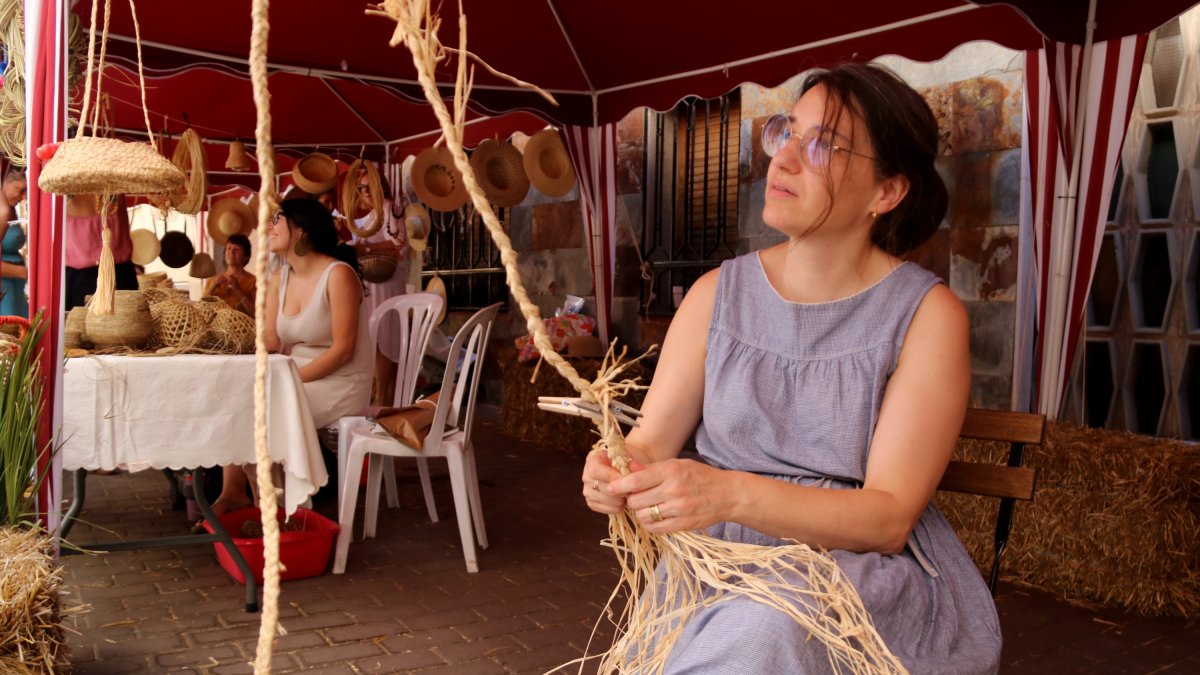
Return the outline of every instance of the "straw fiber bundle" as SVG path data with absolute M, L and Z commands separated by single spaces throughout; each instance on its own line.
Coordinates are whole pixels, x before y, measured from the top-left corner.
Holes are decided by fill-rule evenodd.
M 621 583 L 610 598 L 609 609 L 622 592 L 632 599 L 618 617 L 615 643 L 598 664 L 599 672 L 660 673 L 682 629 L 699 608 L 737 595 L 782 611 L 825 647 L 831 669 L 840 672 L 904 672 L 904 668 L 879 637 L 857 593 L 830 556 L 801 544 L 767 547 L 721 541 L 695 532 L 680 531 L 662 535 L 649 534 L 629 512 L 610 517 L 609 533 L 621 572 Z M 432 12 L 428 0 L 388 0 L 366 11 L 396 22 L 390 45 L 403 44 L 411 52 L 422 89 L 441 126 L 444 139 L 474 205 L 501 252 L 508 283 L 539 353 L 585 400 L 596 404 L 604 414 L 597 424 L 600 437 L 592 451 L 605 452 L 616 468 L 628 474 L 630 457 L 609 404 L 642 386 L 625 375 L 630 364 L 610 348 L 594 381 L 585 380 L 554 349 L 538 311 L 520 281 L 516 252 L 474 175 L 462 143 L 470 81 L 467 75 L 467 58 L 473 59 L 492 73 L 550 97 L 541 90 L 496 72 L 466 50 L 467 19 L 459 13 L 457 50 L 444 46 L 438 39 L 440 19 Z M 458 56 L 453 114 L 446 106 L 435 78 L 436 67 L 452 55 Z
M 7 673 L 52 673 L 69 669 L 65 635 L 60 624 L 65 613 L 58 593 L 62 583 L 62 571 L 52 558 L 48 536 L 43 532 L 21 528 L 0 528 L 0 671 Z
M 1200 447 L 1177 441 L 1051 422 L 1048 426 L 1045 445 L 1026 447 L 1025 464 L 1037 470 L 1037 489 L 1033 503 L 1018 503 L 1015 524 L 1002 567 L 1005 576 L 1070 599 L 1149 615 L 1200 616 L 1200 503 L 1196 498 L 1200 484 Z M 936 500 L 981 568 L 990 564 L 998 499 L 941 493 Z M 974 441 L 960 442 L 957 457 L 1004 464 L 1007 446 Z
M 180 213 L 194 215 L 202 209 L 207 195 L 206 168 L 206 158 L 202 139 L 194 129 L 188 128 L 181 136 L 172 156 L 172 164 L 186 176 L 186 181 L 170 193 L 170 202 Z
M 208 328 L 206 344 L 209 349 L 223 353 L 238 354 L 254 352 L 255 328 L 255 323 L 254 319 L 241 312 L 222 305 L 217 310 Z

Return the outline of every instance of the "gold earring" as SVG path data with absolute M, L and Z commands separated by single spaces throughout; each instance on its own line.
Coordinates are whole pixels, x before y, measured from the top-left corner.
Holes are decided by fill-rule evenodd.
M 871 219 L 875 219 L 878 217 L 878 213 L 873 210 L 869 212 L 869 215 Z

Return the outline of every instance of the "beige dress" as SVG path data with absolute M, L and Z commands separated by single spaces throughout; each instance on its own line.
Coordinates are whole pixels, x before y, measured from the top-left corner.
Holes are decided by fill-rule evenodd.
M 360 302 L 357 335 L 354 354 L 351 360 L 333 372 L 320 379 L 304 383 L 305 392 L 317 429 L 329 426 L 342 416 L 363 414 L 369 403 L 372 385 L 374 357 L 368 330 L 368 313 Z M 282 343 L 291 347 L 290 355 L 299 368 L 306 365 L 332 346 L 333 338 L 331 309 L 327 290 L 330 273 L 334 267 L 346 263 L 336 262 L 326 268 L 306 305 L 294 316 L 288 317 L 283 310 L 290 269 L 287 265 L 282 266 L 279 294 L 279 313 L 277 319 L 277 333 Z

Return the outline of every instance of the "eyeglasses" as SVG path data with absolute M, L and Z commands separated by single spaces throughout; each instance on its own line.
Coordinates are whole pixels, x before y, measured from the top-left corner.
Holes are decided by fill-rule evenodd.
M 284 218 L 283 210 L 276 210 L 270 217 L 270 225 L 277 225 L 280 220 Z
M 820 129 L 814 129 L 799 138 L 801 147 L 800 157 L 803 163 L 811 170 L 823 170 L 829 167 L 835 152 L 842 151 L 865 158 L 875 160 L 873 156 L 834 144 Z M 761 134 L 761 144 L 768 157 L 775 157 L 796 135 L 787 116 L 779 113 L 770 117 L 763 126 Z

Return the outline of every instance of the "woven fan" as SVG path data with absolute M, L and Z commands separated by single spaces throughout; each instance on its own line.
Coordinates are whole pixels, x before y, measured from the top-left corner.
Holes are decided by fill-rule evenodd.
M 38 180 L 39 189 L 61 195 L 99 194 L 103 195 L 164 193 L 179 189 L 184 184 L 184 173 L 156 152 L 152 142 L 154 137 L 146 108 L 145 87 L 141 54 L 140 32 L 134 2 L 130 0 L 130 9 L 134 24 L 142 107 L 149 143 L 130 142 L 95 136 L 100 119 L 104 61 L 107 44 L 111 0 L 104 0 L 104 21 L 99 60 L 95 59 L 95 35 L 99 0 L 93 0 L 88 49 L 88 63 L 80 122 L 76 137 L 39 153 L 46 163 Z M 112 314 L 115 285 L 114 261 L 110 241 L 107 206 L 102 214 L 102 247 L 96 289 L 88 311 L 93 314 Z M 91 119 L 91 136 L 87 135 L 93 71 L 97 73 L 95 105 Z

